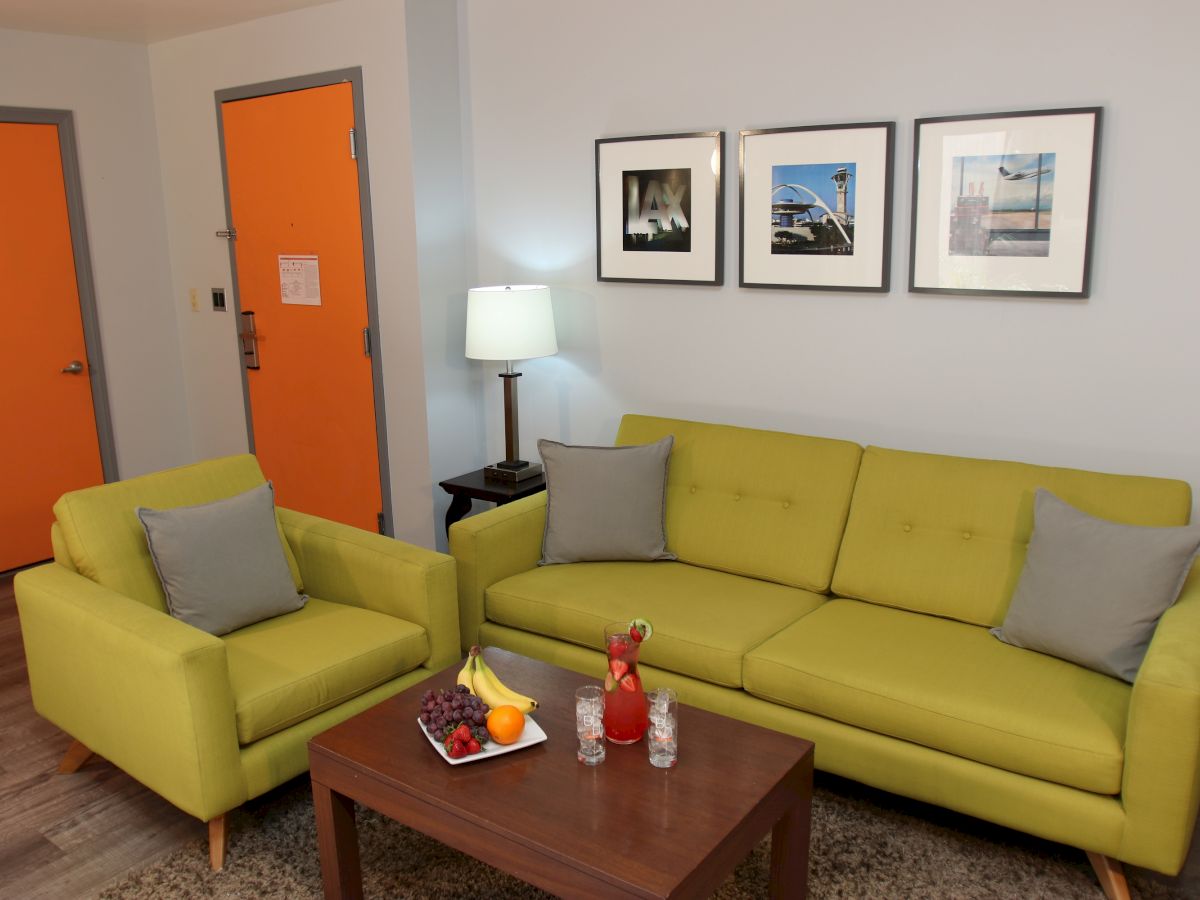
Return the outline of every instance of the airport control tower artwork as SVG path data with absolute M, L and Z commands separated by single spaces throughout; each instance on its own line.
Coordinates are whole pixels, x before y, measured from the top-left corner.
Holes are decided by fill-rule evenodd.
M 848 255 L 854 253 L 855 193 L 856 163 L 777 165 L 772 167 L 771 223 L 771 254 L 788 254 Z
M 948 252 L 950 256 L 1005 256 L 1044 257 L 1049 256 L 1056 153 L 1030 153 L 953 157 Z

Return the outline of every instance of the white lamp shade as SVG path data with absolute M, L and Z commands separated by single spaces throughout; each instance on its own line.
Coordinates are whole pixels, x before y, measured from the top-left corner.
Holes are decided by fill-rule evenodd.
M 550 290 L 544 285 L 512 285 L 474 288 L 468 291 L 465 357 L 484 360 L 522 360 L 554 355 L 558 350 L 555 332 Z

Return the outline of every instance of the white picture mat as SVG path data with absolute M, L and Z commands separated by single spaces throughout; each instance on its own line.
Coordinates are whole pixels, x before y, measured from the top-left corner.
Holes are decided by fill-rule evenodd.
M 1089 113 L 969 120 L 919 125 L 919 172 L 916 199 L 917 213 L 914 232 L 913 287 L 1077 293 L 1082 292 L 1094 150 L 1095 113 Z M 1056 153 L 1049 255 L 1045 257 L 953 256 L 949 254 L 950 210 L 956 195 L 954 164 L 956 156 Z
M 760 284 L 873 287 L 881 286 L 884 248 L 888 153 L 888 130 L 882 127 L 788 132 L 745 136 L 743 144 L 743 282 Z M 847 163 L 856 163 L 854 253 L 850 255 L 771 255 L 772 228 L 770 220 L 772 167 L 776 165 Z
M 599 144 L 598 173 L 601 277 L 665 280 L 713 281 L 716 277 L 716 175 L 721 169 L 720 137 L 701 137 L 619 141 Z M 687 252 L 625 251 L 623 247 L 623 172 L 628 171 L 691 168 L 691 250 Z

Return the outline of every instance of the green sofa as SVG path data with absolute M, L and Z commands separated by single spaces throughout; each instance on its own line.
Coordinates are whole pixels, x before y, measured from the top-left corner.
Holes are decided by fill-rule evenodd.
M 265 482 L 255 457 L 244 454 L 69 493 L 57 501 L 52 532 L 55 562 L 19 573 L 14 584 L 35 710 L 76 739 L 59 770 L 75 771 L 94 751 L 184 811 L 209 823 L 210 857 L 214 869 L 223 863 L 227 812 L 308 769 L 307 740 L 460 659 L 454 561 L 448 556 L 292 510 L 277 509 L 292 576 L 311 598 L 302 609 L 216 637 L 167 615 L 164 596 L 135 508 L 194 505 L 238 494 Z
M 450 529 L 450 548 L 457 561 L 463 642 L 497 646 L 598 676 L 605 670 L 601 631 L 606 623 L 644 615 L 656 631 L 641 653 L 646 684 L 674 686 L 685 702 L 812 739 L 818 768 L 1087 850 L 1108 892 L 1122 894 L 1119 860 L 1175 875 L 1187 854 L 1200 794 L 1200 577 L 1194 569 L 1179 600 L 1163 617 L 1136 682 L 1132 685 L 1061 660 L 1001 643 L 987 629 L 1001 623 L 1021 570 L 1033 520 L 1034 491 L 1040 486 L 1093 515 L 1135 525 L 1186 525 L 1192 509 L 1186 482 L 891 450 L 826 439 L 628 414 L 621 423 L 617 444 L 643 444 L 674 434 L 665 508 L 668 545 L 679 561 L 578 563 L 538 567 L 545 517 L 545 493 L 461 521 Z

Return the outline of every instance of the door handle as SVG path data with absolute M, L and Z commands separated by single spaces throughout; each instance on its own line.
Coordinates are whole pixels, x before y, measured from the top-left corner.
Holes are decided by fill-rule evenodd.
M 61 373 L 77 375 L 82 373 L 84 369 L 83 363 L 79 360 L 73 360 L 65 367 L 61 369 Z
M 241 312 L 242 322 L 242 329 L 239 335 L 245 368 L 249 370 L 258 370 L 260 367 L 258 347 L 258 337 L 255 323 L 254 312 L 249 310 Z

